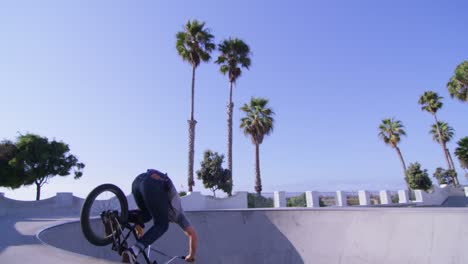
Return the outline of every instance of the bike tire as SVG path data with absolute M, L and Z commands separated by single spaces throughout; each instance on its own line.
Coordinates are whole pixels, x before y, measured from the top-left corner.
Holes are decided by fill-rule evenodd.
M 112 237 L 107 237 L 96 233 L 91 226 L 91 208 L 97 197 L 102 193 L 107 191 L 115 194 L 120 205 L 119 219 L 120 223 L 126 223 L 128 219 L 128 203 L 125 195 L 121 189 L 115 185 L 111 184 L 102 184 L 91 191 L 86 198 L 81 210 L 80 217 L 80 223 L 82 231 L 86 239 L 92 244 L 98 246 L 104 246 L 109 245 L 112 241 Z

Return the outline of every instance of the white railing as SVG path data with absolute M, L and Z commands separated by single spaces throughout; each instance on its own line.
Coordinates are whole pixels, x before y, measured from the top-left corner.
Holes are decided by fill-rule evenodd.
M 463 189 L 447 186 L 442 187 L 434 187 L 429 193 L 421 190 L 414 190 L 415 201 L 409 201 L 408 190 L 398 190 L 398 192 L 385 190 L 374 192 L 366 190 L 361 190 L 357 192 L 347 191 L 326 192 L 310 191 L 305 191 L 306 206 L 310 208 L 316 208 L 320 207 L 321 199 L 327 197 L 329 200 L 334 198 L 334 207 L 345 207 L 349 206 L 347 198 L 354 199 L 358 198 L 359 206 L 364 206 L 368 207 L 377 206 L 392 206 L 403 205 L 426 206 L 434 206 L 441 205 L 446 201 L 449 196 L 464 196 L 468 197 L 468 186 Z M 59 193 L 54 197 L 38 201 L 19 201 L 11 199 L 5 197 L 4 193 L 0 193 L 0 216 L 8 214 L 14 214 L 26 211 L 36 210 L 46 212 L 49 210 L 62 210 L 62 211 L 76 214 L 80 209 L 85 199 L 73 196 L 73 193 Z M 183 208 L 187 211 L 226 209 L 244 209 L 248 207 L 248 192 L 237 192 L 233 196 L 224 198 L 218 198 L 203 195 L 199 192 L 193 192 L 181 198 Z M 280 208 L 287 206 L 287 193 L 284 191 L 277 191 L 273 193 L 273 207 Z M 130 209 L 137 208 L 132 195 L 127 196 Z M 398 203 L 392 203 L 392 197 L 398 194 Z M 371 197 L 374 197 L 374 203 L 378 195 L 379 204 L 373 204 L 371 202 Z

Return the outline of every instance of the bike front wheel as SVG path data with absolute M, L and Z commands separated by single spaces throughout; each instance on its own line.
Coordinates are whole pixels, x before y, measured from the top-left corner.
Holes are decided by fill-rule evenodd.
M 105 246 L 112 243 L 113 239 L 119 232 L 122 224 L 127 222 L 128 216 L 128 203 L 125 195 L 120 188 L 112 184 L 103 184 L 92 190 L 85 200 L 81 210 L 80 219 L 80 223 L 82 231 L 86 239 L 92 244 L 98 246 Z

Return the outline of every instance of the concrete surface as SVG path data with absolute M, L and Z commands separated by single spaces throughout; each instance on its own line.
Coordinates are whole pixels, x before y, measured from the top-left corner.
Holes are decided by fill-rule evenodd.
M 306 209 L 222 210 L 214 211 L 196 211 L 186 213 L 197 231 L 200 239 L 197 263 L 341 263 L 468 263 L 468 197 L 456 196 L 447 198 L 443 206 L 456 208 L 427 207 L 419 208 L 393 208 L 387 207 L 375 208 L 361 207 Z M 63 194 L 63 199 L 48 199 L 33 203 L 10 200 L 0 206 L 0 263 L 116 263 L 120 258 L 107 247 L 96 247 L 88 243 L 83 236 L 77 220 L 79 213 L 78 206 L 82 201 L 68 194 Z M 187 252 L 188 242 L 182 231 L 175 225 L 171 225 L 169 231 L 154 245 L 168 254 L 182 255 Z M 49 245 L 44 244 L 35 236 L 39 233 L 38 237 Z M 155 255 L 160 260 L 165 260 L 162 256 Z M 4 201 L 9 198 L 1 197 Z
M 38 240 L 36 236 L 37 232 L 45 228 L 54 224 L 66 222 L 77 218 L 67 218 L 55 216 L 47 217 L 43 215 L 33 216 L 25 214 L 19 217 L 0 217 L 0 263 L 4 264 L 17 263 L 51 264 L 60 263 L 94 263 L 98 264 L 113 263 L 107 260 L 88 256 L 71 253 L 60 249 L 45 245 Z M 71 237 L 66 237 L 56 234 L 61 238 L 64 243 L 72 244 L 75 238 Z
M 308 209 L 203 211 L 187 213 L 189 218 L 199 234 L 199 242 L 198 263 L 337 263 L 467 263 L 468 259 L 468 224 L 468 208 L 341 208 L 339 209 Z M 38 236 L 50 245 L 87 256 L 105 258 L 116 257 L 110 249 L 94 247 L 83 238 L 78 222 L 72 222 L 46 229 Z M 187 240 L 179 228 L 172 224 L 170 229 L 154 246 L 169 254 L 178 255 L 187 253 Z M 35 223 L 26 226 L 38 225 L 43 226 L 47 223 Z

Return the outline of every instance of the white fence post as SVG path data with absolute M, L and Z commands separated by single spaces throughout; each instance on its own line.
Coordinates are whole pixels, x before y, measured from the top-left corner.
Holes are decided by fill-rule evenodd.
M 285 192 L 283 191 L 275 191 L 274 194 L 274 206 L 275 208 L 286 207 L 286 199 Z
M 399 198 L 399 202 L 400 204 L 405 203 L 409 203 L 408 195 L 408 191 L 406 190 L 399 190 L 398 193 Z
M 369 192 L 364 190 L 360 190 L 358 193 L 359 197 L 359 204 L 362 205 L 370 205 L 370 194 Z
M 430 204 L 430 194 L 422 190 L 414 190 L 414 195 L 416 199 L 415 202 L 418 203 L 426 204 Z M 433 195 L 436 193 L 434 192 L 432 195 Z
M 465 196 L 468 197 L 468 187 L 464 187 Z
M 336 205 L 341 207 L 345 207 L 348 206 L 347 203 L 347 193 L 343 191 L 336 191 Z
M 319 200 L 319 193 L 316 191 L 306 191 L 306 199 L 307 207 L 312 207 L 312 208 L 316 207 L 320 207 Z
M 380 196 L 381 204 L 392 204 L 391 195 L 389 191 L 385 190 L 381 190 L 380 192 Z

